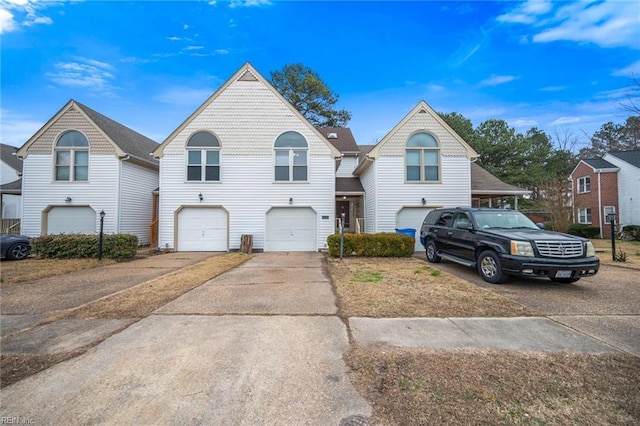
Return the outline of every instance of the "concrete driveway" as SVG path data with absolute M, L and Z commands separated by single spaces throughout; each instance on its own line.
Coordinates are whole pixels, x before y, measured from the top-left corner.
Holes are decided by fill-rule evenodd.
M 1 416 L 29 419 L 35 424 L 61 424 L 71 422 L 81 424 L 214 424 L 227 425 L 272 424 L 307 424 L 338 425 L 345 418 L 370 415 L 372 409 L 359 395 L 348 380 L 342 356 L 349 347 L 346 325 L 335 315 L 336 305 L 330 282 L 322 270 L 323 255 L 317 253 L 259 254 L 230 273 L 219 276 L 103 342 L 82 356 L 57 365 L 2 390 Z
M 640 356 L 640 271 L 615 266 L 603 265 L 596 276 L 582 279 L 574 284 L 558 284 L 545 279 L 532 279 L 513 277 L 505 284 L 495 285 L 483 281 L 474 269 L 466 267 L 445 260 L 433 266 L 516 301 L 566 326 L 627 352 Z M 426 262 L 425 254 L 421 253 L 415 255 Z

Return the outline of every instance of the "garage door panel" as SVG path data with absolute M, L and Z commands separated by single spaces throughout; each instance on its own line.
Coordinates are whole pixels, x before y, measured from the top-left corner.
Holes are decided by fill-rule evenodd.
M 317 217 L 315 211 L 310 208 L 273 208 L 267 214 L 266 220 L 265 251 L 316 251 L 317 247 L 316 241 L 317 237 Z
M 226 211 L 221 208 L 184 208 L 178 212 L 178 240 L 177 245 L 178 251 L 228 251 L 228 216 Z
M 92 234 L 96 233 L 96 215 L 94 210 L 90 207 L 86 206 L 82 207 L 78 206 L 61 206 L 52 208 L 47 213 L 47 234 L 59 234 L 63 233 L 68 234 Z
M 434 209 L 428 208 L 419 208 L 405 207 L 398 212 L 397 219 L 397 228 L 412 228 L 416 229 L 415 239 L 415 251 L 422 251 L 425 249 L 420 242 L 419 238 L 421 225 L 428 213 Z

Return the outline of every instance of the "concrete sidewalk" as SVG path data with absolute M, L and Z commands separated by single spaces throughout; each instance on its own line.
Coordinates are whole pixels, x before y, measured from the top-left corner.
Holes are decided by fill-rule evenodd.
M 157 310 L 154 314 L 113 335 L 83 355 L 57 365 L 2 390 L 0 416 L 30 419 L 33 423 L 126 424 L 256 424 L 365 425 L 372 408 L 352 387 L 342 356 L 349 350 L 348 327 L 338 316 L 335 296 L 323 267 L 323 255 L 316 253 L 259 253 L 241 266 L 206 283 Z M 350 318 L 348 322 L 355 343 L 362 346 L 426 347 L 443 349 L 486 348 L 526 351 L 617 352 L 615 348 L 546 318 L 402 318 L 394 319 Z M 25 333 L 23 344 L 29 346 L 30 338 Z

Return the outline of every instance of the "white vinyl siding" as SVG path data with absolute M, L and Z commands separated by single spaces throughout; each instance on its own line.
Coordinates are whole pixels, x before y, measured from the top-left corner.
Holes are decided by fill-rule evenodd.
M 360 180 L 363 186 L 365 193 L 364 211 L 365 225 L 365 233 L 375 233 L 377 228 L 377 210 L 376 205 L 377 195 L 376 178 L 377 162 L 375 162 L 360 176 Z
M 317 246 L 316 240 L 317 236 L 317 219 L 316 214 L 311 208 L 301 207 L 280 207 L 269 210 L 266 216 L 265 251 L 315 251 Z
M 117 195 L 119 187 L 118 177 L 119 161 L 114 155 L 91 155 L 89 159 L 90 164 L 89 169 L 90 177 L 88 182 L 57 182 L 53 180 L 53 160 L 52 155 L 29 154 L 24 160 L 23 169 L 23 214 L 21 228 L 21 232 L 29 236 L 35 237 L 41 235 L 42 213 L 48 206 L 89 206 L 96 212 L 105 211 L 104 228 L 105 233 L 116 233 L 118 220 L 118 199 Z M 99 217 L 96 217 L 96 230 L 99 225 Z M 68 197 L 72 199 L 70 203 L 64 202 Z
M 340 165 L 336 173 L 336 177 L 352 177 L 354 171 L 358 164 L 358 157 L 346 156 L 340 160 Z
M 316 243 L 318 249 L 326 248 L 326 238 L 333 232 L 335 197 L 335 162 L 330 148 L 319 135 L 296 115 L 267 87 L 258 81 L 237 81 L 232 83 L 182 129 L 164 148 L 161 160 L 160 195 L 160 226 L 159 245 L 163 248 L 174 248 L 174 214 L 180 206 L 197 205 L 213 205 L 224 206 L 229 215 L 229 250 L 239 249 L 241 234 L 253 235 L 254 248 L 264 249 L 266 212 L 273 207 L 287 207 L 291 198 L 293 207 L 311 207 L 317 213 L 318 223 Z M 196 182 L 185 183 L 185 146 L 187 138 L 195 131 L 211 130 L 221 142 L 221 183 L 214 185 Z M 307 180 L 303 182 L 274 182 L 274 144 L 277 137 L 285 131 L 294 131 L 303 135 L 309 146 L 307 153 Z M 204 196 L 201 202 L 198 197 L 200 193 Z
M 616 220 L 621 226 L 634 224 L 639 226 L 640 222 L 640 198 L 638 188 L 640 181 L 640 168 L 634 166 L 612 155 L 607 154 L 604 159 L 620 169 L 617 174 L 618 184 L 618 215 Z
M 120 226 L 118 232 L 132 234 L 137 236 L 140 245 L 147 245 L 150 241 L 150 227 L 152 219 L 152 192 L 159 186 L 158 172 L 154 170 L 126 161 L 122 163 L 121 187 L 120 191 L 121 197 Z

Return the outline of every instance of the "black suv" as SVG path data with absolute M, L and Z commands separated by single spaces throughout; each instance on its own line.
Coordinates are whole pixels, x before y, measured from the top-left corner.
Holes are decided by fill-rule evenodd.
M 582 277 L 595 275 L 599 268 L 599 260 L 595 255 L 595 251 L 591 242 L 584 238 L 544 230 L 518 211 L 498 209 L 470 208 L 445 208 L 431 211 L 425 219 L 420 231 L 420 241 L 426 249 L 426 255 L 429 262 L 438 263 L 442 258 L 475 268 L 485 281 L 496 284 L 505 282 L 510 274 L 531 277 L 546 277 L 555 282 L 570 283 L 577 281 Z

